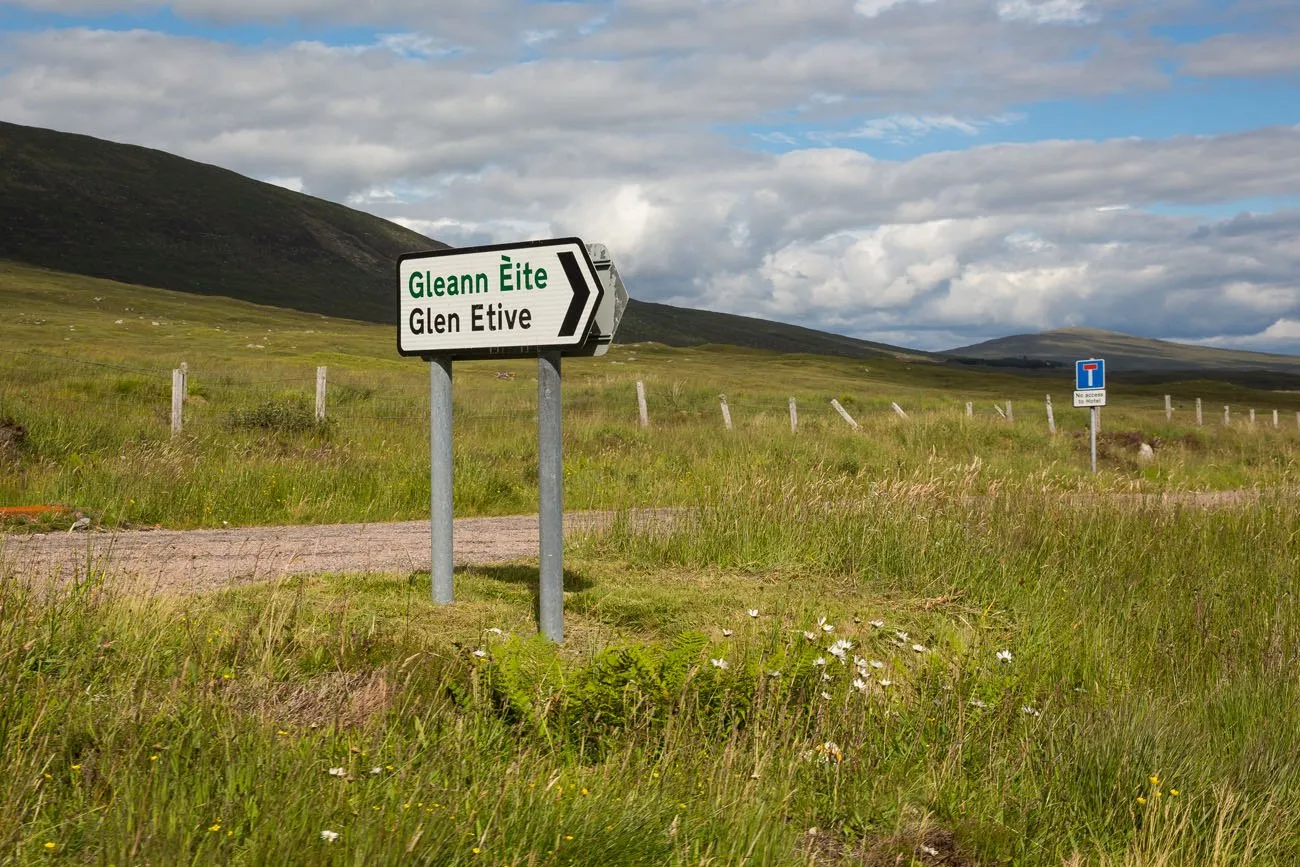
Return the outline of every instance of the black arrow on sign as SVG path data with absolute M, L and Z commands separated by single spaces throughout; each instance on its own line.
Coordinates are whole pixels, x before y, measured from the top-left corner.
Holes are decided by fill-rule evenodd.
M 562 265 L 573 290 L 573 296 L 564 318 L 557 336 L 562 337 L 574 336 L 587 301 L 591 293 L 584 275 L 574 253 L 569 251 L 564 251 L 556 254 Z

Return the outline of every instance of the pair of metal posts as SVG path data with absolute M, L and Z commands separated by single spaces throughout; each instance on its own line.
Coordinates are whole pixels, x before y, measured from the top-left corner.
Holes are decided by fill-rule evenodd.
M 539 626 L 543 635 L 558 643 L 563 642 L 563 586 L 562 553 L 563 539 L 561 405 L 561 352 L 547 351 L 538 355 L 539 495 Z M 431 556 L 431 578 L 433 601 L 439 604 L 449 604 L 454 600 L 453 521 L 452 373 L 452 360 L 444 355 L 430 358 Z

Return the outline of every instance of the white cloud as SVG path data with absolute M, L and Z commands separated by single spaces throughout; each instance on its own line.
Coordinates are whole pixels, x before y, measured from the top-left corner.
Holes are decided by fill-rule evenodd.
M 292 191 L 301 193 L 305 189 L 302 177 L 266 177 L 261 179 L 266 182 Z
M 316 21 L 367 21 L 380 35 L 345 47 L 312 42 L 251 47 L 153 33 L 74 29 L 3 36 L 0 117 L 158 147 L 373 211 L 457 246 L 572 234 L 609 244 L 635 296 L 761 315 L 937 348 L 1017 330 L 1085 323 L 1197 339 L 1266 334 L 1277 323 L 1300 321 L 1300 213 L 1245 215 L 1219 223 L 1150 213 L 1154 203 L 1195 206 L 1248 198 L 1300 196 L 1300 127 L 1275 127 L 1219 136 L 993 144 L 890 162 L 842 145 L 884 142 L 920 145 L 937 135 L 975 137 L 1018 119 L 1009 108 L 1036 99 L 1153 91 L 1171 80 L 1158 61 L 1195 59 L 1185 48 L 1141 35 L 1098 39 L 1097 28 L 1024 26 L 1099 21 L 1104 3 L 979 0 L 859 4 L 843 0 L 630 0 L 602 5 L 598 22 L 587 4 L 382 0 L 364 4 L 299 0 L 177 0 L 176 14 L 233 20 L 297 15 Z M 717 130 L 750 130 L 787 152 L 768 154 Z
M 857 0 L 854 5 L 854 11 L 867 18 L 874 18 L 891 9 L 909 3 L 913 3 L 917 5 L 929 5 L 937 0 Z
M 1060 24 L 1064 23 L 1077 24 L 1096 20 L 1096 16 L 1087 0 L 998 0 L 997 11 L 1000 18 L 1009 21 L 1021 21 L 1037 24 Z

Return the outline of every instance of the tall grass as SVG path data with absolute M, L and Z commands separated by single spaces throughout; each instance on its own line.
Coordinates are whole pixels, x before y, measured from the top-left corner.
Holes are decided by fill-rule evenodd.
M 452 610 L 429 606 L 425 577 L 311 579 L 187 600 L 124 600 L 93 584 L 59 598 L 0 584 L 0 775 L 17 782 L 0 801 L 0 845 L 12 861 L 331 863 L 337 862 L 741 864 L 938 863 L 1293 864 L 1300 855 L 1297 676 L 1300 635 L 1294 604 L 1296 513 L 1293 499 L 1219 509 L 1093 508 L 1019 488 L 989 500 L 898 483 L 853 500 L 854 486 L 832 473 L 795 483 L 720 491 L 665 530 L 622 524 L 582 541 L 570 559 L 569 645 L 560 650 L 532 638 L 530 575 L 508 569 L 463 571 Z M 840 637 L 853 643 L 842 664 L 827 649 Z

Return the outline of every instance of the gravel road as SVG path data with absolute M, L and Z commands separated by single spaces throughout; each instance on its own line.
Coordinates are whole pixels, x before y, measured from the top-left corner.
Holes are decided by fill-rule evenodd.
M 85 574 L 89 566 L 142 588 L 162 593 L 194 593 L 292 575 L 331 572 L 405 572 L 430 568 L 430 534 L 428 521 L 382 523 L 260 527 L 212 530 L 140 530 L 112 532 L 29 534 L 0 537 L 0 573 L 32 581 L 66 581 Z M 538 518 L 533 515 L 460 519 L 455 522 L 454 559 L 457 565 L 483 565 L 538 557 Z M 612 513 L 573 513 L 565 517 L 566 532 L 573 533 L 603 525 L 611 519 Z M 665 514 L 658 510 L 647 510 L 636 517 L 654 521 Z

